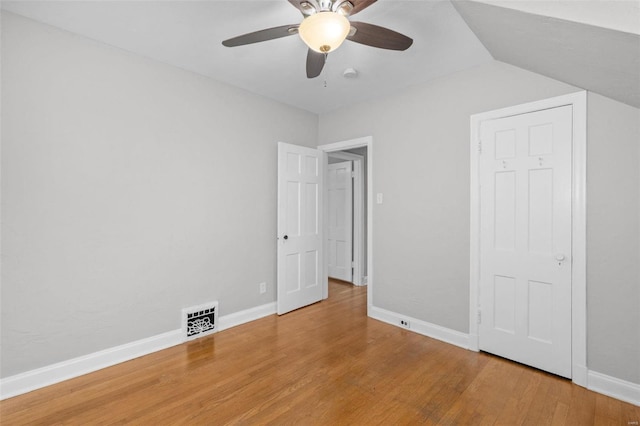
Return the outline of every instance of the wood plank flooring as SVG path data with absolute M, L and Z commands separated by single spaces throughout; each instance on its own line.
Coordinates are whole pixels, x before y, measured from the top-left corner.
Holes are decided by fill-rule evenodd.
M 68 381 L 0 402 L 0 422 L 4 425 L 99 425 L 122 424 L 151 425 L 262 425 L 403 425 L 426 424 L 459 425 L 638 425 L 640 408 L 575 386 L 570 381 L 493 356 L 464 350 L 366 317 L 366 288 L 330 282 L 330 299 L 280 317 L 272 316 Z

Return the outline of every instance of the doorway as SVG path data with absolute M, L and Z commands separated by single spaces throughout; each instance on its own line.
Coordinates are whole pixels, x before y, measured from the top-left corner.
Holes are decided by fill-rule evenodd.
M 586 91 L 471 116 L 471 200 L 470 303 L 470 349 L 488 351 L 571 378 L 577 384 L 586 386 L 586 225 L 585 221 L 586 107 Z M 554 299 L 562 286 L 560 301 Z M 544 359 L 556 351 L 551 362 Z M 536 347 L 522 351 L 529 344 Z M 556 365 L 558 352 L 561 359 Z
M 353 276 L 351 282 L 356 285 L 367 285 L 367 307 L 371 306 L 373 283 L 372 255 L 373 235 L 371 227 L 372 221 L 372 179 L 373 171 L 372 148 L 373 142 L 371 137 L 365 137 L 319 146 L 318 149 L 326 153 L 327 160 L 324 166 L 329 169 L 329 158 L 334 158 L 337 162 L 352 161 L 354 174 L 353 193 L 354 193 L 353 202 L 352 238 L 353 246 L 352 250 Z M 329 260 L 327 260 L 324 267 L 325 271 L 324 278 L 324 299 L 329 297 Z M 329 195 L 328 190 L 325 194 L 325 218 L 329 219 Z M 331 254 L 329 238 L 325 238 L 325 253 Z M 329 229 L 328 222 L 325 229 Z M 325 187 L 329 187 L 328 183 Z
M 357 285 L 365 285 L 367 281 L 366 254 L 366 214 L 367 210 L 366 201 L 366 167 L 367 151 L 365 146 L 357 149 L 327 153 L 327 160 L 327 230 L 328 248 L 327 257 L 329 277 Z
M 372 224 L 372 199 L 371 195 L 373 167 L 372 162 L 372 137 L 358 139 L 320 146 L 316 149 L 282 142 L 278 142 L 278 170 L 277 281 L 277 314 L 281 315 L 329 297 L 327 250 L 328 241 L 326 237 L 328 205 L 326 187 L 327 153 L 364 148 L 368 165 L 362 181 L 366 182 L 366 212 L 363 216 L 366 224 Z M 366 271 L 367 311 L 371 305 L 373 281 L 372 258 L 373 233 L 371 227 L 365 225 L 366 231 L 361 232 L 364 238 L 358 237 L 356 246 L 366 247 L 360 251 L 362 259 L 359 273 L 362 277 L 362 270 Z M 343 153 L 338 155 L 359 155 L 351 153 Z

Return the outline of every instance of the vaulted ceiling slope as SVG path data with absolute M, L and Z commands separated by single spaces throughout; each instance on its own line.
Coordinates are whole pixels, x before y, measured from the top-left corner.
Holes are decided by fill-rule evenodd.
M 540 4 L 586 4 L 594 1 L 557 0 L 553 3 L 529 1 L 529 9 L 503 7 L 528 1 L 468 0 L 379 0 L 357 15 L 357 20 L 391 28 L 413 38 L 414 44 L 404 52 L 377 49 L 347 41 L 330 55 L 321 76 L 307 80 L 305 73 L 306 47 L 297 36 L 232 48 L 222 47 L 222 40 L 242 34 L 270 27 L 299 23 L 303 19 L 298 10 L 285 0 L 132 1 L 97 1 L 20 0 L 1 2 L 3 9 L 151 59 L 189 70 L 308 111 L 321 113 L 356 104 L 488 62 L 496 59 L 594 92 L 640 108 L 640 36 L 571 18 L 579 9 L 573 6 L 563 11 L 562 18 L 545 16 Z M 358 78 L 344 78 L 343 73 L 348 67 L 358 70 Z
M 476 35 L 496 60 L 502 61 L 611 98 L 640 109 L 640 35 L 515 10 L 476 2 L 454 2 L 455 7 Z

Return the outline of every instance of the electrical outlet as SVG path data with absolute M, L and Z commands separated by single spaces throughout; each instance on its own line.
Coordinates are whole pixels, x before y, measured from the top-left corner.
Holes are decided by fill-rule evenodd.
M 259 291 L 261 294 L 266 293 L 267 289 L 266 282 L 263 282 L 259 284 Z
M 410 324 L 408 320 L 400 320 L 400 325 L 405 328 L 409 329 L 410 328 Z

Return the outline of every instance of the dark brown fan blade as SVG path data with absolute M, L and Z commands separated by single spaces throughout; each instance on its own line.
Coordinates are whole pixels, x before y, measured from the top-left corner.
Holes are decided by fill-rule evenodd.
M 320 75 L 325 63 L 326 59 L 326 54 L 317 52 L 311 49 L 308 49 L 306 64 L 306 70 L 308 78 L 314 78 Z
M 350 16 L 352 16 L 368 7 L 377 1 L 375 0 L 350 0 L 353 5 L 354 3 L 354 7 L 350 14 Z
M 233 47 L 271 40 L 297 34 L 298 25 L 285 25 L 283 26 L 275 27 L 254 32 L 235 37 L 222 42 L 223 45 L 227 47 Z
M 412 39 L 404 35 L 389 29 L 375 25 L 361 22 L 350 22 L 351 26 L 356 28 L 356 33 L 346 38 L 357 43 L 384 49 L 404 51 L 412 45 L 413 41 Z

